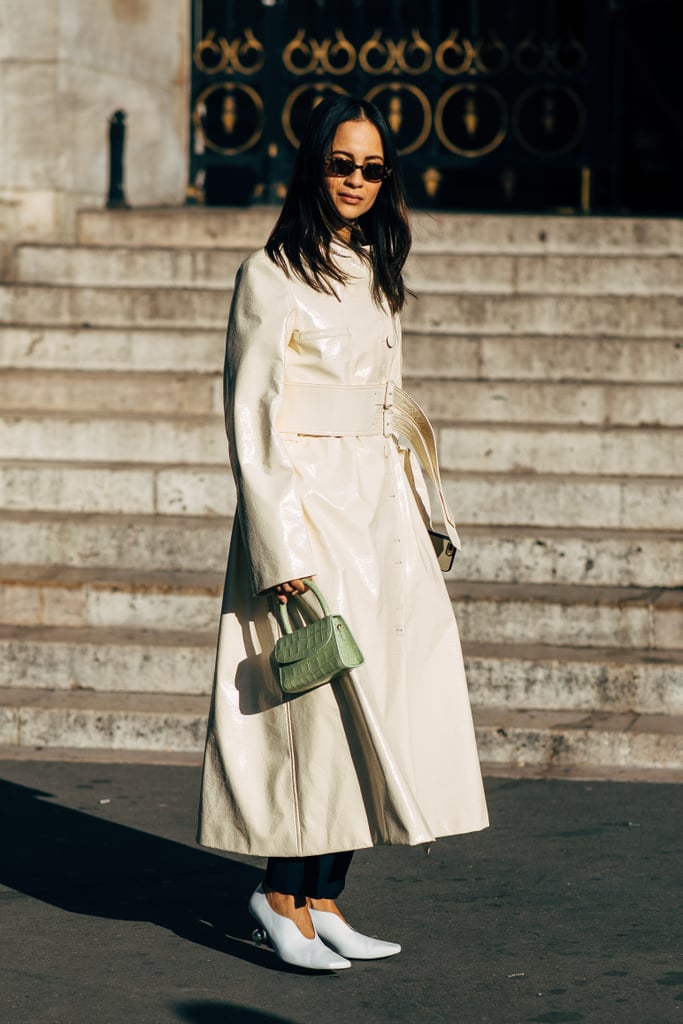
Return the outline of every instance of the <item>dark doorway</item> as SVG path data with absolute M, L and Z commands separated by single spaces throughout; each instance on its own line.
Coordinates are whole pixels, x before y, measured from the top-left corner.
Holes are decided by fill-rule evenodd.
M 683 91 L 677 86 L 673 0 L 611 0 L 350 0 L 346 6 L 315 0 L 193 0 L 192 152 L 188 200 L 217 206 L 281 201 L 302 128 L 312 107 L 329 93 L 346 92 L 371 98 L 383 111 L 398 139 L 412 206 L 443 209 L 511 211 L 677 213 L 683 208 L 677 189 L 683 145 Z

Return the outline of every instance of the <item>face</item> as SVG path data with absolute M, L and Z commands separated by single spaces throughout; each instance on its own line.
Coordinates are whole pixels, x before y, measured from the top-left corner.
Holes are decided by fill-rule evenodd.
M 345 221 L 353 221 L 368 212 L 374 203 L 383 182 L 368 182 L 363 177 L 359 166 L 345 177 L 325 176 L 325 184 L 336 210 Z M 384 159 L 383 147 L 379 131 L 369 120 L 343 122 L 337 129 L 332 143 L 331 156 L 350 158 L 355 165 L 364 165 L 368 163 L 382 163 Z M 340 234 L 348 240 L 350 236 L 350 228 L 343 228 Z

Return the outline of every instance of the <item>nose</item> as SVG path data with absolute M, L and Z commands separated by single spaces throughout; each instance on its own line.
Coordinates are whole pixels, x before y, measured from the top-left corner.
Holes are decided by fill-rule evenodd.
M 347 177 L 345 180 L 345 184 L 349 184 L 353 187 L 361 187 L 364 181 L 360 167 L 356 167 Z

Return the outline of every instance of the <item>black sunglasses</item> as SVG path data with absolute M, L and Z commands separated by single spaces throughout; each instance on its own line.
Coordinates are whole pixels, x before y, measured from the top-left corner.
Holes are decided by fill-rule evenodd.
M 365 181 L 375 183 L 383 181 L 391 176 L 391 169 L 378 162 L 371 162 L 364 164 L 355 164 L 352 159 L 340 156 L 331 156 L 325 161 L 326 170 L 329 176 L 342 178 L 350 177 L 359 168 Z

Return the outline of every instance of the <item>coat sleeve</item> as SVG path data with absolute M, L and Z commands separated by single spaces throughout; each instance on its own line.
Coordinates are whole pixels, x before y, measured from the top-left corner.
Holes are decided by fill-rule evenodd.
M 286 276 L 262 253 L 258 253 L 243 264 L 237 276 L 228 325 L 224 381 L 225 414 L 231 464 L 237 488 L 239 522 L 250 568 L 252 592 L 258 593 L 281 582 L 315 574 L 316 569 L 296 483 L 295 471 L 276 427 L 284 380 L 285 352 L 294 326 L 295 306 Z
M 404 469 L 419 512 L 427 529 L 432 529 L 432 518 L 429 491 L 423 475 L 419 461 L 413 451 L 409 449 L 405 457 Z M 391 367 L 390 378 L 397 386 L 402 387 L 403 352 L 402 347 L 402 328 L 399 316 L 395 314 L 393 318 L 394 337 L 396 341 L 394 358 Z

